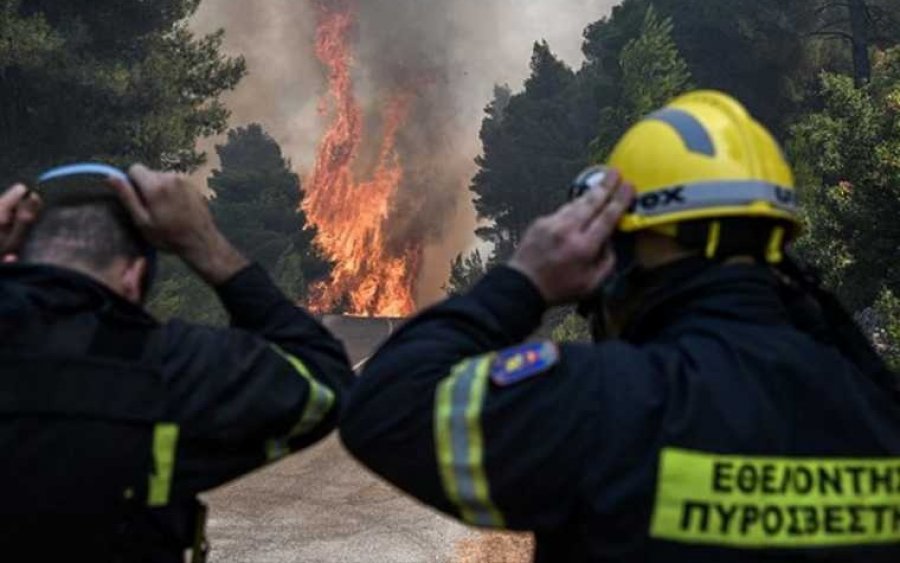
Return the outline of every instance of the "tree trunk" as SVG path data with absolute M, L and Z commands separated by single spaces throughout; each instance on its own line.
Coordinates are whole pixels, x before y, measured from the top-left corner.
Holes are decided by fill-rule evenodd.
M 851 27 L 855 85 L 859 88 L 870 82 L 871 77 L 871 61 L 869 57 L 869 25 L 870 21 L 865 0 L 849 0 L 849 6 Z

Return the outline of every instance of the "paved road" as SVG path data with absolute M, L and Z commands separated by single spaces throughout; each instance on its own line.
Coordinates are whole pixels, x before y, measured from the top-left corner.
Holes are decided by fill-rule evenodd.
M 478 535 L 397 493 L 350 459 L 334 437 L 322 444 L 209 495 L 211 562 L 256 563 L 320 562 L 325 563 L 425 563 L 429 562 L 514 563 L 525 560 L 514 555 L 521 546 L 510 546 L 510 540 Z M 354 364 L 365 360 L 392 329 L 396 322 L 387 320 L 350 319 L 331 317 L 324 322 L 344 340 Z

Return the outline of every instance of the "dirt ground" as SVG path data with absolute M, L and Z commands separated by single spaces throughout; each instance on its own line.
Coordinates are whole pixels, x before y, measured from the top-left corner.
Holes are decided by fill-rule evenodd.
M 531 561 L 534 549 L 534 543 L 531 535 L 521 534 L 479 533 L 458 542 L 452 559 L 453 563 L 527 563 Z
M 211 562 L 233 563 L 525 563 L 531 560 L 532 545 L 529 537 L 482 533 L 467 528 L 409 499 L 378 479 L 350 458 L 333 436 L 319 445 L 213 493 L 205 499 L 210 505 Z M 393 329 L 396 321 L 330 318 L 325 323 L 344 340 L 355 366 L 364 361 Z

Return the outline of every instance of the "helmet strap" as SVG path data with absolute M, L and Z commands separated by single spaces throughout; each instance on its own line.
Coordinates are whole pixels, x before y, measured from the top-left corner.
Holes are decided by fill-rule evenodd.
M 578 304 L 577 309 L 578 314 L 589 321 L 593 339 L 598 342 L 608 339 L 612 336 L 607 318 L 608 304 L 625 301 L 641 269 L 636 258 L 636 235 L 622 232 L 615 234 L 611 242 L 616 258 L 616 268 L 614 273 L 588 298 Z
M 617 233 L 611 242 L 616 258 L 616 270 L 590 297 L 579 303 L 577 310 L 578 314 L 587 319 L 596 313 L 606 302 L 624 299 L 632 283 L 632 279 L 640 268 L 636 258 L 636 239 L 635 234 Z
M 779 221 L 755 218 L 735 217 L 693 221 L 678 224 L 676 238 L 679 244 L 686 249 L 695 251 L 708 260 L 721 263 L 736 256 L 750 256 L 760 263 L 777 264 L 784 260 L 783 250 L 787 235 L 787 226 Z
M 671 281 L 672 274 L 687 273 L 694 274 L 738 256 L 749 256 L 759 263 L 778 264 L 784 260 L 783 248 L 788 229 L 782 222 L 755 218 L 737 217 L 679 223 L 671 233 L 683 248 L 697 252 L 695 256 L 668 266 L 652 269 L 643 268 L 637 261 L 637 234 L 618 232 L 611 241 L 616 255 L 616 271 L 592 296 L 579 304 L 577 311 L 583 317 L 589 320 L 595 340 L 600 341 L 612 336 L 606 316 L 611 308 L 627 310 L 631 301 L 651 301 L 663 277 Z
M 719 264 L 696 254 L 652 269 L 637 267 L 630 277 L 626 297 L 619 304 L 623 307 L 631 307 L 627 311 L 627 322 L 621 328 L 621 337 L 630 340 L 636 336 L 636 331 L 649 312 L 655 310 L 663 305 L 689 280 L 695 278 Z

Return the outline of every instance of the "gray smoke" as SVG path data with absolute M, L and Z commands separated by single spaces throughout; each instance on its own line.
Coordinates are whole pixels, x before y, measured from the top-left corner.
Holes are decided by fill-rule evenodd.
M 475 222 L 468 185 L 475 168 L 473 160 L 480 150 L 478 134 L 484 106 L 490 101 L 494 85 L 506 83 L 518 88 L 527 75 L 532 42 L 545 38 L 555 52 L 575 68 L 581 64 L 582 30 L 590 23 L 606 15 L 615 0 L 359 0 L 359 26 L 356 52 L 358 97 L 367 111 L 369 130 L 377 133 L 379 110 L 390 95 L 412 87 L 417 94 L 408 126 L 401 133 L 398 147 L 407 175 L 390 222 L 391 242 L 399 247 L 409 240 L 425 240 L 429 245 L 420 287 L 421 303 L 439 298 L 451 258 L 472 245 Z M 192 24 L 199 33 L 225 28 L 227 52 L 246 56 L 250 75 L 225 101 L 233 112 L 232 125 L 260 122 L 280 143 L 302 177 L 311 164 L 324 123 L 316 110 L 326 82 L 313 50 L 315 16 L 310 0 L 204 0 Z

